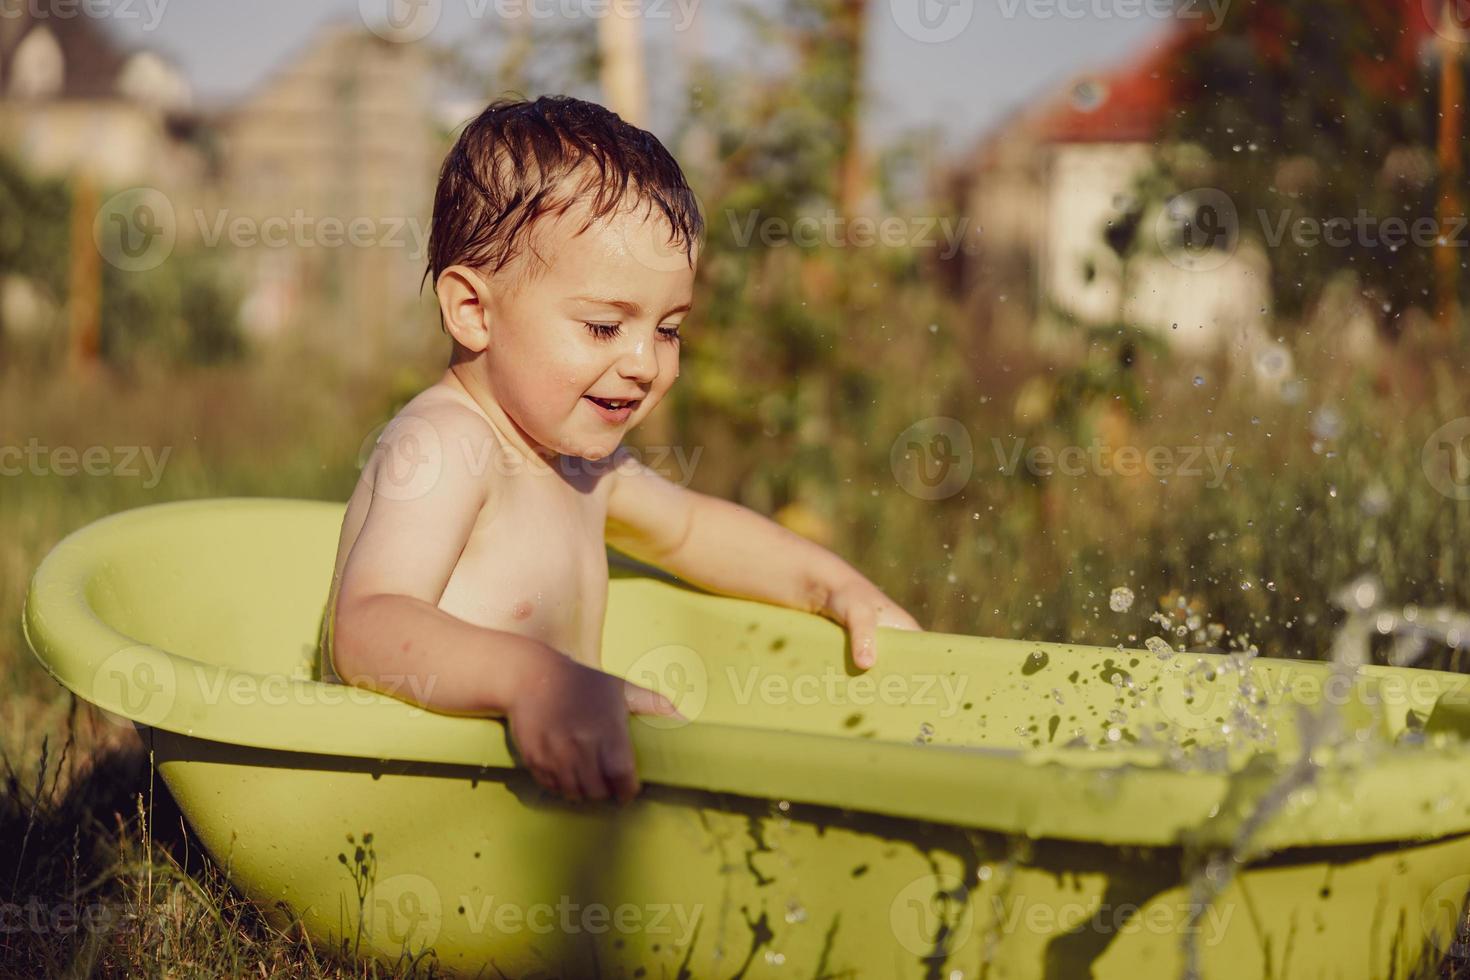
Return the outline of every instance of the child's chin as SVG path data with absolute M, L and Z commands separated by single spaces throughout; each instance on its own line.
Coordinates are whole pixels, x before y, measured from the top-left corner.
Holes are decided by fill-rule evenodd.
M 611 456 L 621 445 L 621 438 L 615 436 L 596 443 L 567 449 L 564 453 L 589 461 L 596 462 Z

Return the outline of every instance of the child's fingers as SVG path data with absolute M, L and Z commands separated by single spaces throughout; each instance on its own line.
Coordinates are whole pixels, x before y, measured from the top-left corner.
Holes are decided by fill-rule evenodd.
M 560 750 L 557 755 L 553 775 L 561 795 L 570 802 L 576 803 L 581 802 L 582 796 L 578 773 L 578 761 L 575 753 L 571 748 L 567 747 Z
M 563 795 L 559 781 L 554 771 L 550 768 L 537 766 L 531 768 L 531 773 L 538 784 L 549 793 L 558 796 Z
M 636 796 L 640 788 L 631 744 L 628 740 L 604 741 L 600 747 L 600 760 L 602 773 L 616 799 L 621 803 L 626 803 Z
M 684 721 L 688 720 L 678 711 L 673 702 L 663 695 L 649 689 L 625 680 L 624 693 L 625 703 L 630 713 L 638 714 L 668 716 Z
M 860 669 L 868 669 L 874 665 L 876 658 L 876 614 L 871 607 L 859 606 L 852 609 L 849 613 L 847 621 L 854 663 Z
M 582 798 L 593 801 L 605 801 L 610 793 L 602 772 L 599 747 L 594 743 L 578 753 L 575 762 L 576 785 Z

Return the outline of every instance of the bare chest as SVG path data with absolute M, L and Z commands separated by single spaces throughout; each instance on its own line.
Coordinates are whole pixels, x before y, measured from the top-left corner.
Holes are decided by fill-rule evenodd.
M 440 608 L 469 622 L 536 638 L 582 662 L 598 667 L 608 582 L 605 542 L 606 505 L 601 493 L 584 491 L 549 479 L 533 479 L 522 485 L 505 485 L 480 514 L 439 602 Z

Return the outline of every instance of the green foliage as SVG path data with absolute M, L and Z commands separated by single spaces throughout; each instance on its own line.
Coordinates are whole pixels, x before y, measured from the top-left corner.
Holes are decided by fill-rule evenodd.
M 100 357 L 113 367 L 128 368 L 143 356 L 179 364 L 206 364 L 239 358 L 246 351 L 237 316 L 241 298 L 228 264 L 228 256 L 216 251 L 177 251 L 155 269 L 128 272 L 101 260 Z M 73 194 L 67 180 L 32 175 L 14 159 L 0 152 L 0 278 L 10 274 L 26 279 L 58 308 L 64 308 L 70 288 L 71 253 L 70 232 L 73 220 Z M 58 356 L 61 345 L 49 344 L 49 356 Z M 5 325 L 0 322 L 0 340 L 5 338 Z
M 0 275 L 13 274 L 28 278 L 54 300 L 60 300 L 65 295 L 67 268 L 66 260 L 71 197 L 64 180 L 36 178 L 26 173 L 14 159 L 0 152 Z
M 229 276 L 226 258 L 212 252 L 176 253 L 157 268 L 144 271 L 125 271 L 104 263 L 101 355 L 110 365 L 127 366 L 146 356 L 178 363 L 208 364 L 240 358 L 245 351 L 237 320 L 240 297 Z

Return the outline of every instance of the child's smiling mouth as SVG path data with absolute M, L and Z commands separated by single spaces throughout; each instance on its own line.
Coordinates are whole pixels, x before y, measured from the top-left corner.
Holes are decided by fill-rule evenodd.
M 606 421 L 610 423 L 619 423 L 627 420 L 640 403 L 641 399 L 622 400 L 618 399 L 603 399 L 592 396 L 582 396 L 593 406 L 595 411 Z

